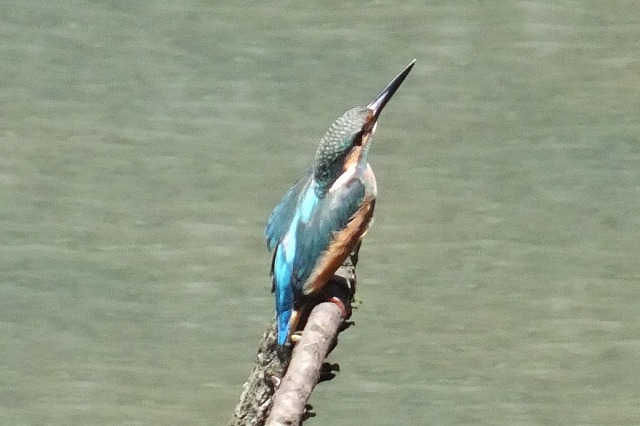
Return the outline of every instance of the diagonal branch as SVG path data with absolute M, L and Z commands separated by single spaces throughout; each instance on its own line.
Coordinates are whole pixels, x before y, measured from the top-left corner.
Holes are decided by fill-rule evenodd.
M 289 367 L 274 397 L 272 408 L 266 426 L 298 425 L 305 411 L 305 405 L 319 379 L 322 365 L 326 356 L 342 322 L 342 314 L 340 309 L 334 304 L 330 302 L 324 302 L 315 306 L 310 314 L 308 322 L 300 340 L 295 346 Z
M 302 318 L 300 326 L 304 326 L 302 336 L 291 354 L 279 351 L 276 342 L 276 328 L 274 320 L 263 336 L 252 372 L 245 385 L 239 401 L 228 426 L 299 425 L 305 412 L 305 405 L 319 379 L 324 359 L 337 343 L 337 336 L 343 323 L 342 312 L 335 304 L 324 301 L 331 297 L 336 297 L 342 301 L 350 314 L 351 301 L 355 292 L 356 276 L 355 269 L 358 258 L 359 245 L 326 285 L 321 298 L 315 301 L 315 305 L 309 314 L 305 326 Z

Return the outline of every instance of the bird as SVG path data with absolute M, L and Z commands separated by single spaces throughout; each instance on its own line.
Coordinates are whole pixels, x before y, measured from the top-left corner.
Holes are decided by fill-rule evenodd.
M 277 338 L 278 347 L 286 347 L 295 329 L 305 302 L 319 293 L 363 237 L 372 221 L 377 191 L 376 179 L 368 162 L 369 151 L 380 113 L 403 82 L 415 64 L 415 58 L 367 105 L 350 109 L 337 119 L 326 132 L 320 142 L 315 155 L 315 162 L 307 171 L 285 194 L 269 216 L 264 230 L 268 249 L 273 252 L 271 267 L 272 291 L 275 295 Z M 340 307 L 345 315 L 344 306 Z

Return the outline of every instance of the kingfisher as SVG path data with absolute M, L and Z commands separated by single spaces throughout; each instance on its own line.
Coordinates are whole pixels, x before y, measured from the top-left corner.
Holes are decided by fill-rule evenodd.
M 320 141 L 315 157 L 315 164 L 286 193 L 269 216 L 265 230 L 267 246 L 273 253 L 271 269 L 272 291 L 275 295 L 277 335 L 277 342 L 280 347 L 286 346 L 296 328 L 303 306 L 310 297 L 318 294 L 357 245 L 366 232 L 372 220 L 377 191 L 376 179 L 368 162 L 369 149 L 380 113 L 405 79 L 415 63 L 415 58 L 365 107 L 356 107 L 346 112 L 333 123 Z M 339 305 L 345 315 L 345 310 L 340 300 L 330 299 Z

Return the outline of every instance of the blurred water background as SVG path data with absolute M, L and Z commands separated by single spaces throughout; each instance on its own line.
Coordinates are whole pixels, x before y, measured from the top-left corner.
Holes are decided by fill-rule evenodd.
M 0 2 L 0 425 L 225 425 L 250 370 L 260 336 L 274 313 L 268 273 L 270 261 L 261 232 L 267 216 L 286 189 L 311 162 L 317 142 L 332 121 L 350 107 L 368 102 L 410 59 L 417 58 L 417 66 L 382 115 L 370 157 L 380 185 L 376 219 L 360 254 L 358 296 L 363 302 L 331 360 L 343 367 L 336 379 L 317 388 L 311 400 L 318 415 L 309 425 L 640 425 L 640 2 L 591 0 L 381 1 L 266 2 L 168 1 L 5 1 Z

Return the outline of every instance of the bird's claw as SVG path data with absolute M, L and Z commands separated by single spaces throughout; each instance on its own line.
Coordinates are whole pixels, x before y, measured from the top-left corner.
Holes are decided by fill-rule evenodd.
M 297 332 L 292 333 L 290 337 L 291 342 L 294 344 L 298 343 L 302 336 L 302 332 L 300 331 L 295 331 Z
M 326 301 L 328 301 L 335 304 L 341 311 L 342 317 L 343 319 L 347 319 L 348 317 L 347 309 L 341 299 L 337 298 L 339 297 L 332 296 Z

